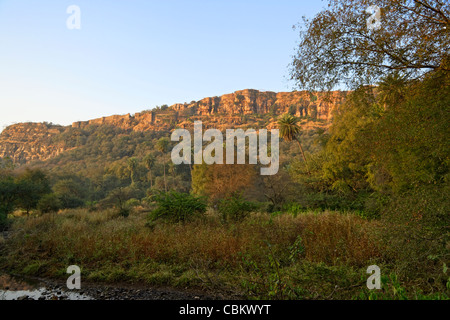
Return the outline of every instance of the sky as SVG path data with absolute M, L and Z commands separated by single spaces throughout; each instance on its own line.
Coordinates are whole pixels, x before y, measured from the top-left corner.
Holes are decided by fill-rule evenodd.
M 292 27 L 302 21 L 302 16 L 312 17 L 326 6 L 326 1 L 314 0 L 77 0 L 0 0 L 0 132 L 7 125 L 22 122 L 51 122 L 64 125 L 109 115 L 134 113 L 153 108 L 158 105 L 188 102 L 250 88 L 265 91 L 292 91 L 295 84 L 289 80 L 289 68 L 299 35 Z M 67 22 L 78 21 L 71 19 L 73 12 L 67 13 L 67 8 L 75 4 L 80 10 L 80 29 L 68 29 Z

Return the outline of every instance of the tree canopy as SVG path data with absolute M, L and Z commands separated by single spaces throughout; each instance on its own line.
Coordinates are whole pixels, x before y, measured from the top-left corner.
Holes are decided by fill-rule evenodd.
M 330 90 L 343 84 L 352 89 L 363 84 L 374 84 L 387 73 L 395 71 L 408 79 L 416 79 L 431 71 L 450 70 L 449 52 L 450 44 L 450 6 L 448 1 L 429 0 L 331 0 L 327 8 L 311 19 L 304 18 L 303 24 L 299 24 L 300 34 L 299 45 L 291 66 L 291 77 L 299 87 L 310 90 Z M 373 19 L 367 8 L 376 5 L 381 11 L 379 28 L 368 28 Z

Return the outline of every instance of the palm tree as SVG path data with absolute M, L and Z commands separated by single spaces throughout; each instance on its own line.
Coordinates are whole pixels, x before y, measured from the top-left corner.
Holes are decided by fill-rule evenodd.
M 167 138 L 160 138 L 156 144 L 156 149 L 162 153 L 164 158 L 164 164 L 163 162 L 164 168 L 164 178 L 165 192 L 167 192 L 166 170 L 166 153 L 167 153 L 170 142 L 171 141 Z
M 134 157 L 130 158 L 129 158 L 127 162 L 129 170 L 130 170 L 130 176 L 132 184 L 133 185 L 135 184 L 136 170 L 137 172 L 138 163 L 138 159 Z
M 280 132 L 280 136 L 286 141 L 291 141 L 295 140 L 299 147 L 304 161 L 309 175 L 310 173 L 308 163 L 306 158 L 300 141 L 297 135 L 302 131 L 297 123 L 299 119 L 292 115 L 288 113 L 281 116 L 278 121 L 278 125 Z
M 149 172 L 150 176 L 151 189 L 153 187 L 152 176 L 152 168 L 153 168 L 156 161 L 156 159 L 154 155 L 153 154 L 149 154 L 144 158 L 144 162 Z

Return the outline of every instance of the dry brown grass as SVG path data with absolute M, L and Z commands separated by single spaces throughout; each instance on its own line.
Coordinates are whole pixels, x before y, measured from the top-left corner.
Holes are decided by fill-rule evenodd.
M 367 261 L 380 255 L 378 248 L 370 233 L 376 223 L 367 221 L 355 216 L 349 214 L 345 215 L 328 212 L 317 216 L 307 215 L 303 217 L 304 222 L 306 226 L 302 233 L 302 237 L 305 248 L 305 255 L 308 260 L 314 262 L 324 262 L 328 264 L 335 264 L 341 262 L 349 263 L 360 266 L 366 265 Z
M 367 266 L 368 261 L 378 256 L 378 252 L 371 239 L 369 229 L 373 223 L 352 215 L 345 215 L 333 212 L 318 214 L 309 213 L 295 217 L 285 214 L 274 217 L 264 214 L 254 214 L 243 222 L 223 225 L 219 217 L 210 212 L 206 218 L 184 224 L 159 224 L 150 228 L 146 226 L 146 213 L 133 213 L 128 218 L 118 217 L 113 211 L 91 212 L 84 210 L 69 210 L 57 215 L 46 215 L 18 220 L 13 227 L 14 235 L 8 242 L 8 252 L 6 258 L 6 267 L 16 272 L 52 276 L 65 275 L 64 270 L 71 264 L 78 264 L 85 273 L 97 280 L 129 280 L 171 283 L 186 282 L 209 274 L 212 282 L 227 274 L 241 277 L 252 270 L 246 269 L 244 259 L 251 260 L 258 266 L 270 268 L 269 255 L 280 262 L 281 268 L 295 268 L 295 264 L 305 262 L 317 263 L 322 262 L 328 265 L 340 265 Z M 299 238 L 302 248 L 292 260 L 292 246 Z

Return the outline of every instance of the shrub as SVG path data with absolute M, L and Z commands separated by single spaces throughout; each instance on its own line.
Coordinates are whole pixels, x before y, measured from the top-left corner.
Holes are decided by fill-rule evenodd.
M 283 206 L 283 211 L 284 211 L 289 214 L 292 214 L 295 218 L 300 212 L 304 211 L 304 210 L 303 206 L 297 203 L 290 203 Z
M 58 197 L 61 203 L 61 208 L 66 209 L 72 209 L 82 207 L 84 206 L 84 201 L 77 197 L 72 195 L 66 194 L 61 194 L 63 195 L 58 195 Z
M 129 216 L 132 210 L 129 206 L 122 206 L 124 207 L 120 207 L 116 208 L 118 215 L 126 218 L 127 217 Z
M 4 228 L 6 227 L 7 223 L 7 214 L 6 212 L 1 210 L 1 207 L 0 210 L 0 231 Z
M 125 206 L 132 207 L 136 207 L 140 205 L 142 203 L 137 199 L 134 198 L 127 200 L 125 204 L 127 205 Z
M 381 218 L 383 229 L 382 237 L 384 241 L 386 258 L 396 261 L 396 272 L 400 276 L 408 276 L 419 273 L 425 274 L 427 279 L 433 279 L 433 287 L 440 283 L 444 286 L 442 275 L 442 264 L 448 262 L 449 256 L 450 232 L 449 234 L 450 217 L 448 210 L 450 203 L 448 196 L 450 190 L 449 186 L 420 186 L 392 198 L 389 204 L 382 213 Z
M 61 202 L 58 197 L 54 194 L 47 194 L 42 197 L 39 201 L 37 205 L 37 209 L 42 213 L 46 213 L 57 212 L 62 206 Z
M 242 197 L 242 194 L 237 194 L 235 193 L 230 196 L 226 198 L 221 200 L 218 205 L 218 210 L 221 216 L 224 221 L 230 221 L 230 220 L 235 222 L 244 220 L 249 214 L 251 212 L 257 209 L 257 205 L 255 203 L 247 201 Z
M 185 222 L 195 217 L 203 215 L 206 211 L 207 206 L 205 197 L 197 197 L 193 195 L 185 193 L 180 193 L 173 191 L 166 193 L 160 192 L 152 197 L 153 201 L 157 203 L 157 208 L 150 213 L 149 218 L 150 221 L 154 221 L 160 219 L 175 223 L 181 222 Z

